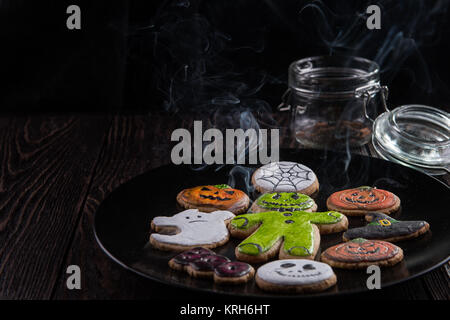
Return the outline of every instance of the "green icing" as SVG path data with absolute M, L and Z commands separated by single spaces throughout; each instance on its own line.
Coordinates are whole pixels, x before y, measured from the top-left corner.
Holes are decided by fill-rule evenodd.
M 359 244 L 363 243 L 367 241 L 367 239 L 361 238 L 356 238 L 352 240 L 349 242 L 359 243 Z
M 213 186 L 219 189 L 222 189 L 231 188 L 229 185 L 225 184 L 220 184 L 219 185 L 215 185 Z
M 232 227 L 242 230 L 247 230 L 259 224 L 259 228 L 247 238 L 239 244 L 238 249 L 240 252 L 251 255 L 257 255 L 267 251 L 282 237 L 284 241 L 283 250 L 289 254 L 295 256 L 308 256 L 312 254 L 314 249 L 314 236 L 312 224 L 333 224 L 342 220 L 343 215 L 335 211 L 321 212 L 314 212 L 296 211 L 290 212 L 269 211 L 257 213 L 240 215 L 234 218 L 231 222 Z
M 306 195 L 300 193 L 292 192 L 278 192 L 273 193 L 267 193 L 260 196 L 256 201 L 258 206 L 267 209 L 272 209 L 280 211 L 299 211 L 308 209 L 312 207 L 314 203 L 313 199 Z

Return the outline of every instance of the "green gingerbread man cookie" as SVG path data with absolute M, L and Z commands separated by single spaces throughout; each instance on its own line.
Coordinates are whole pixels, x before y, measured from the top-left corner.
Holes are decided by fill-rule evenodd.
M 272 193 L 266 193 L 261 195 L 253 204 L 249 211 L 250 212 L 277 211 L 283 212 L 302 211 L 307 211 L 311 212 L 317 210 L 317 206 L 313 199 L 307 195 L 296 192 L 276 192 Z
M 347 229 L 348 221 L 344 215 L 336 211 L 318 212 L 292 211 L 294 212 L 267 211 L 263 212 L 240 215 L 234 218 L 229 225 L 230 232 L 232 236 L 246 239 L 237 246 L 235 252 L 237 259 L 252 263 L 263 262 L 275 257 L 279 251 L 279 259 L 305 258 L 314 259 L 320 243 L 320 233 L 327 233 L 338 232 Z

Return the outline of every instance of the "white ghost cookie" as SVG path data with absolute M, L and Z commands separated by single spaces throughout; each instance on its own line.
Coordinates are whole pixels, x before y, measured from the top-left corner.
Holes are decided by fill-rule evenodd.
M 297 192 L 308 195 L 315 193 L 319 188 L 319 182 L 314 172 L 309 168 L 301 164 L 293 162 L 284 161 L 280 162 L 274 162 L 261 167 L 255 171 L 252 177 L 252 182 L 256 189 L 261 193 L 284 192 Z
M 214 211 L 210 213 L 201 212 L 197 209 L 190 209 L 181 212 L 171 217 L 155 217 L 151 224 L 152 230 L 159 233 L 152 233 L 150 237 L 150 242 L 152 246 L 161 250 L 176 251 L 182 251 L 193 248 L 198 246 L 202 246 L 206 248 L 214 248 L 225 244 L 229 239 L 229 233 L 227 227 L 228 222 L 236 215 L 228 211 Z
M 311 260 L 301 259 L 290 259 L 286 260 L 278 260 L 265 264 L 258 269 L 256 275 L 256 283 L 260 289 L 267 291 L 300 293 L 322 291 L 336 284 L 337 279 L 331 267 L 327 264 Z

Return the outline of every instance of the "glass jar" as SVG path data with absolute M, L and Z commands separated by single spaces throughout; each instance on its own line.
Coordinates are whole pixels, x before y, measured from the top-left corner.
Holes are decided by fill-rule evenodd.
M 289 68 L 288 89 L 283 96 L 279 111 L 292 110 L 292 128 L 296 138 L 303 146 L 313 148 L 332 148 L 357 147 L 365 144 L 370 141 L 373 121 L 382 106 L 387 111 L 386 101 L 388 92 L 386 87 L 380 85 L 379 72 L 379 67 L 375 62 L 359 57 L 337 56 L 319 56 L 306 58 L 293 62 Z
M 444 174 L 450 172 L 450 114 L 442 110 L 428 106 L 420 105 L 405 105 L 394 109 L 390 112 L 385 112 L 376 119 L 373 126 L 373 144 L 376 151 L 381 157 L 419 170 L 429 174 L 436 175 Z

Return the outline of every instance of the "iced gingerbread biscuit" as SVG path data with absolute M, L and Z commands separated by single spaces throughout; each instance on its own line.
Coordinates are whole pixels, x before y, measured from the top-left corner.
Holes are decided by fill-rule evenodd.
M 276 162 L 265 165 L 256 170 L 252 176 L 252 182 L 256 189 L 257 190 L 262 193 L 283 192 L 297 192 L 308 195 L 315 193 L 319 188 L 319 183 L 315 174 L 311 169 L 301 164 L 293 162 L 283 161 L 281 162 Z
M 208 278 L 213 279 L 217 283 L 237 284 L 249 281 L 254 275 L 254 271 L 253 267 L 246 263 L 233 261 L 224 256 L 215 254 L 214 252 L 206 248 L 197 247 L 187 251 L 180 253 L 169 261 L 169 266 L 173 269 L 181 271 L 186 271 L 189 275 L 193 277 Z
M 290 212 L 268 211 L 241 215 L 236 217 L 230 222 L 229 227 L 230 232 L 233 237 L 242 238 L 247 238 L 235 248 L 236 259 L 252 263 L 264 262 L 273 258 L 278 255 L 279 259 L 290 259 L 295 258 L 314 259 L 319 247 L 320 241 L 320 233 L 329 233 L 338 232 L 347 229 L 348 221 L 345 216 L 337 212 L 332 211 L 328 212 L 312 212 L 298 211 Z
M 371 265 L 388 266 L 392 266 L 400 262 L 403 258 L 403 252 L 401 248 L 389 242 L 378 240 L 367 240 L 362 238 L 358 238 L 353 240 L 333 246 L 324 251 L 321 256 L 321 261 L 327 263 L 333 267 L 349 269 L 362 269 Z
M 343 240 L 346 241 L 357 238 L 373 239 L 393 242 L 398 241 L 415 238 L 423 234 L 429 230 L 430 226 L 426 221 L 398 221 L 382 213 L 369 213 L 364 217 L 369 222 L 366 226 L 347 230 L 343 235 Z
M 350 216 L 359 216 L 364 215 L 369 212 L 380 212 L 389 214 L 398 210 L 400 206 L 400 199 L 394 194 L 388 191 L 367 186 L 361 186 L 361 187 L 339 191 L 332 194 L 327 200 L 327 206 L 329 210 L 336 210 Z
M 192 262 L 193 262 L 203 257 L 208 255 L 215 254 L 212 250 L 202 247 L 195 247 L 187 251 L 180 253 L 169 261 L 169 266 L 173 269 L 181 271 L 186 271 L 187 267 L 191 261 Z
M 327 264 L 311 260 L 299 259 L 292 259 L 290 260 L 281 260 L 270 262 L 258 268 L 255 279 L 258 287 L 264 291 L 294 293 L 316 292 L 325 290 L 336 284 L 337 279 L 331 267 Z
M 220 185 L 206 185 L 182 190 L 177 196 L 177 202 L 183 207 L 189 209 L 198 209 L 204 212 L 210 212 L 218 210 L 225 210 L 230 211 L 236 214 L 241 213 L 246 211 L 250 202 L 249 197 L 243 192 L 237 189 L 234 189 L 227 185 L 224 184 Z
M 317 210 L 317 206 L 313 199 L 306 195 L 300 193 L 294 192 L 276 192 L 274 193 L 267 193 L 263 194 L 257 198 L 251 207 L 249 211 L 250 212 L 278 211 L 282 212 L 303 211 L 312 212 Z
M 254 277 L 255 272 L 254 268 L 250 265 L 246 263 L 238 261 L 232 261 L 220 265 L 215 268 L 214 273 L 214 280 L 216 283 L 227 284 L 234 284 L 243 283 L 248 281 Z
M 161 250 L 174 251 L 181 251 L 193 248 L 198 246 L 202 246 L 208 248 L 214 248 L 225 244 L 229 239 L 229 233 L 227 227 L 228 222 L 234 217 L 234 214 L 228 211 L 216 211 L 209 213 L 200 212 L 198 209 L 191 209 L 178 213 L 171 217 L 155 217 L 152 221 L 151 226 L 155 233 L 150 234 L 150 245 Z

